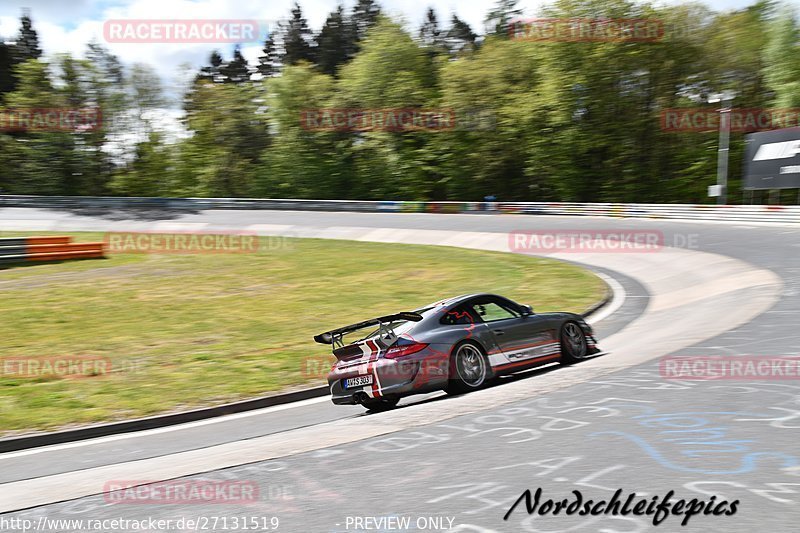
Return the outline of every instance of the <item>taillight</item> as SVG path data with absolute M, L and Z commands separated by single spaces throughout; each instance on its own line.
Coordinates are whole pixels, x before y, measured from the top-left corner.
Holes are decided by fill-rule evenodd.
M 389 348 L 384 354 L 384 358 L 391 359 L 397 358 L 416 353 L 427 347 L 429 345 L 425 343 L 412 343 L 414 344 L 398 345 Z

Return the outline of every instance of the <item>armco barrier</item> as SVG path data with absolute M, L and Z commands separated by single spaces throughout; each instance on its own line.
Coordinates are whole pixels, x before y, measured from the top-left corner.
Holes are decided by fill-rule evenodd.
M 156 198 L 134 197 L 66 197 L 11 195 L 0 195 L 0 207 L 23 207 L 75 209 L 95 210 L 126 209 L 192 210 L 221 209 L 255 209 L 278 210 L 422 213 L 463 213 L 494 212 L 514 214 L 543 215 L 596 216 L 624 218 L 652 218 L 754 222 L 800 223 L 800 206 L 758 205 L 672 204 L 575 203 L 569 202 L 435 202 L 405 201 L 300 200 L 294 199 L 222 198 Z
M 0 265 L 33 261 L 49 261 L 104 257 L 104 243 L 100 242 L 80 243 L 72 243 L 69 236 L 42 236 L 40 237 L 24 237 L 0 238 Z
M 561 202 L 557 203 L 535 202 L 508 202 L 499 204 L 499 210 L 508 213 L 547 215 L 598 216 L 621 218 L 650 218 L 752 222 L 800 223 L 800 206 L 756 205 L 675 204 L 630 204 L 608 203 L 573 203 Z

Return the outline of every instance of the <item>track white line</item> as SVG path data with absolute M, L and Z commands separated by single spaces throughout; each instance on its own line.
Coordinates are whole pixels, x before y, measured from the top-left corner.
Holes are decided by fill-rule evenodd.
M 590 324 L 598 323 L 614 313 L 623 305 L 626 299 L 626 292 L 623 286 L 615 279 L 605 274 L 598 272 L 592 272 L 606 282 L 612 292 L 612 298 L 611 302 L 597 311 L 589 315 L 585 320 Z
M 0 461 L 14 458 L 42 453 L 76 448 L 121 440 L 143 437 L 198 427 L 266 414 L 324 402 L 331 399 L 327 396 L 313 398 L 276 406 L 203 420 L 140 431 L 106 436 L 69 443 L 60 444 L 0 454 Z

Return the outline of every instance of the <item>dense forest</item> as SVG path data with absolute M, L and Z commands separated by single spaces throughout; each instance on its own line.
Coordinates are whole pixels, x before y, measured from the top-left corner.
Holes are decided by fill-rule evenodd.
M 717 132 L 666 131 L 659 122 L 663 109 L 706 107 L 713 112 L 721 104 L 709 103 L 711 95 L 730 90 L 735 108 L 800 108 L 800 58 L 796 15 L 788 7 L 763 0 L 739 11 L 715 12 L 698 2 L 664 7 L 623 0 L 556 0 L 537 15 L 549 18 L 599 18 L 659 20 L 665 30 L 658 40 L 536 40 L 516 38 L 509 29 L 522 14 L 515 0 L 500 0 L 487 14 L 484 28 L 472 28 L 453 13 L 442 22 L 432 8 L 418 29 L 384 15 L 374 0 L 358 0 L 350 10 L 340 5 L 316 32 L 310 28 L 298 3 L 266 41 L 257 64 L 249 64 L 239 49 L 209 50 L 208 64 L 190 75 L 174 101 L 153 68 L 142 64 L 125 65 L 101 43 L 90 41 L 83 57 L 52 53 L 45 62 L 31 13 L 22 16 L 19 34 L 0 43 L 0 108 L 100 108 L 103 121 L 91 131 L 0 131 L 0 191 L 19 194 L 446 200 L 479 200 L 490 194 L 501 200 L 557 201 L 707 202 L 707 186 L 716 182 Z M 318 130 L 303 124 L 301 115 L 309 109 L 391 109 L 444 109 L 456 116 L 455 127 L 432 130 Z M 740 188 L 744 133 L 731 134 L 729 203 L 747 201 Z M 159 115 L 171 106 L 180 109 L 185 135 L 172 136 L 159 127 Z M 794 193 L 785 192 L 783 201 L 794 203 Z

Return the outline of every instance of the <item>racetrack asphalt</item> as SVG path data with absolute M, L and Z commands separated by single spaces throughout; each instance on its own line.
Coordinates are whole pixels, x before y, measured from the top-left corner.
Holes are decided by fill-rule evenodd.
M 265 435 L 286 440 L 302 431 L 306 439 L 346 426 L 351 431 L 384 425 L 392 430 L 347 441 L 327 440 L 298 453 L 212 471 L 191 478 L 250 480 L 261 486 L 261 499 L 250 505 L 109 504 L 102 496 L 88 496 L 1 516 L 33 518 L 195 517 L 278 516 L 281 531 L 367 531 L 353 526 L 355 517 L 409 517 L 413 525 L 425 517 L 440 517 L 450 531 L 647 531 L 655 528 L 648 516 L 528 516 L 521 505 L 506 522 L 502 517 L 524 489 L 542 487 L 545 498 L 564 499 L 578 489 L 588 498 L 610 497 L 616 488 L 650 497 L 674 490 L 677 498 L 740 499 L 739 511 L 733 516 L 694 516 L 686 528 L 672 515 L 656 531 L 794 531 L 800 516 L 800 466 L 797 439 L 800 426 L 800 383 L 796 381 L 674 381 L 661 378 L 656 361 L 647 359 L 648 334 L 668 345 L 653 329 L 635 331 L 645 315 L 672 310 L 688 299 L 687 312 L 702 310 L 711 331 L 691 331 L 691 325 L 663 321 L 664 335 L 687 338 L 672 355 L 798 355 L 800 335 L 797 330 L 800 230 L 795 228 L 624 219 L 477 215 L 445 215 L 208 211 L 163 222 L 126 220 L 123 212 L 109 218 L 77 216 L 68 212 L 8 208 L 0 210 L 0 229 L 79 230 L 134 230 L 157 224 L 183 224 L 247 228 L 255 225 L 284 234 L 337 231 L 346 238 L 348 228 L 380 228 L 404 236 L 434 231 L 504 234 L 514 230 L 654 230 L 663 232 L 666 243 L 690 248 L 675 258 L 686 268 L 684 277 L 696 271 L 710 291 L 708 295 L 686 290 L 664 267 L 644 274 L 659 291 L 620 271 L 643 257 L 590 258 L 618 266 L 598 266 L 624 286 L 628 297 L 620 311 L 596 325 L 601 339 L 621 339 L 610 355 L 567 369 L 533 371 L 534 376 L 513 379 L 474 395 L 454 398 L 422 397 L 393 413 L 362 415 L 360 408 L 335 407 L 321 401 L 178 430 L 66 447 L 0 455 L 5 501 L 13 500 L 14 481 L 49 483 L 77 471 L 103 473 L 101 468 L 148 458 L 170 459 L 178 451 L 214 452 L 219 444 L 255 443 Z M 714 286 L 717 268 L 724 279 L 726 258 L 736 260 L 731 269 L 750 266 L 756 274 L 772 271 L 779 281 L 768 284 L 751 283 L 743 288 Z M 751 307 L 754 314 L 738 325 L 739 310 Z M 713 313 L 730 320 L 729 327 L 714 321 Z M 140 479 L 159 479 L 143 468 Z M 613 358 L 635 344 L 635 353 Z M 559 258 L 582 261 L 583 257 L 560 254 Z M 592 371 L 592 365 L 606 367 L 601 375 Z M 406 417 L 424 418 L 407 426 Z

